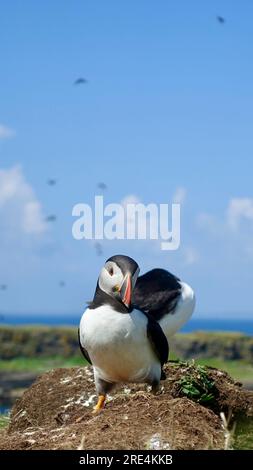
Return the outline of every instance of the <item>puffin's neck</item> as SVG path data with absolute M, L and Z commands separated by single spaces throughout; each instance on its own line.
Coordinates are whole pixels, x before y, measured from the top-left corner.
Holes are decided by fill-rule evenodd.
M 95 293 L 93 300 L 89 305 L 89 309 L 95 309 L 102 306 L 103 305 L 109 305 L 115 310 L 120 313 L 131 313 L 132 309 L 134 308 L 130 305 L 129 309 L 120 301 L 117 298 L 113 297 L 105 292 L 100 288 L 98 284 L 97 285 Z

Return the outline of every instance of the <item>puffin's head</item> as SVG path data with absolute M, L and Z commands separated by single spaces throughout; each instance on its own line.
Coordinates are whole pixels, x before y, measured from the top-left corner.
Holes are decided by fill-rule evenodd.
M 108 259 L 105 264 L 100 273 L 98 284 L 100 289 L 112 297 L 115 298 L 125 305 L 128 309 L 131 305 L 132 293 L 136 283 L 139 272 L 139 267 L 137 263 L 131 258 L 127 256 L 121 255 L 115 255 Z

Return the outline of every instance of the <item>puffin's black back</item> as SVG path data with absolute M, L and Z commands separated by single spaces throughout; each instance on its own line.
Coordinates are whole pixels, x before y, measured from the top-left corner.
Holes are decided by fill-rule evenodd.
M 172 315 L 182 288 L 178 278 L 164 269 L 154 269 L 141 276 L 138 279 L 133 294 L 133 305 L 138 309 L 148 313 L 157 321 L 161 319 L 166 314 L 171 312 Z

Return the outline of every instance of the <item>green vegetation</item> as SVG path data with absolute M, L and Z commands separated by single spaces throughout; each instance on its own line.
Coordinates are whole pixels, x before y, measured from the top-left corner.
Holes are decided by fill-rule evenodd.
M 59 356 L 50 357 L 46 358 L 27 358 L 23 357 L 7 360 L 0 360 L 0 371 L 11 372 L 42 372 L 61 367 L 71 367 L 82 366 L 86 365 L 85 359 L 81 355 L 77 355 L 70 358 L 66 358 Z
M 21 326 L 17 327 L 1 326 L 0 329 L 0 358 L 8 360 L 21 357 L 30 358 L 48 358 L 56 356 L 71 358 L 79 353 L 79 349 L 77 332 L 77 328 L 38 326 Z
M 196 366 L 193 360 L 191 363 L 186 364 L 186 370 L 184 375 L 178 382 L 179 393 L 201 404 L 207 404 L 212 402 L 215 400 L 216 390 L 214 382 L 209 378 L 207 369 L 203 366 L 197 365 Z
M 79 349 L 77 331 L 76 327 L 25 326 L 13 327 L 7 326 L 0 326 L 0 358 L 8 360 L 21 357 L 32 358 L 49 358 L 56 356 L 71 358 L 79 353 Z M 170 342 L 170 349 L 179 357 L 185 359 L 190 359 L 192 358 L 204 360 L 212 358 L 237 361 L 243 360 L 249 363 L 253 361 L 253 337 L 244 335 L 240 333 L 218 332 L 213 333 L 207 332 L 197 332 L 195 333 L 181 333 L 176 335 Z
M 37 372 L 39 373 L 59 367 L 82 367 L 87 364 L 83 356 L 77 354 L 70 358 L 65 358 L 61 356 L 56 356 L 44 358 L 37 357 L 35 358 L 27 358 L 21 357 L 8 360 L 0 360 L 0 371 L 11 372 Z M 211 366 L 225 371 L 236 380 L 253 383 L 253 365 L 246 362 L 238 360 L 236 361 L 227 361 L 222 359 L 212 358 L 207 359 L 199 359 L 194 362 L 201 366 Z M 170 354 L 170 360 L 175 360 L 176 358 L 175 354 Z
M 207 359 L 200 359 L 196 360 L 196 363 L 212 367 L 226 371 L 230 375 L 236 380 L 240 381 L 249 382 L 253 382 L 253 364 L 246 361 L 240 360 L 228 360 L 213 358 Z
M 216 368 L 222 370 L 226 372 L 233 378 L 238 381 L 248 382 L 253 384 L 253 364 L 243 360 L 226 360 L 214 357 L 215 358 L 197 359 L 196 358 L 195 363 L 201 366 L 206 366 Z M 173 360 L 180 361 L 180 358 L 178 357 L 172 352 L 170 355 L 170 360 L 173 361 Z
M 13 372 L 23 371 L 42 372 L 57 367 L 83 366 L 86 362 L 80 352 L 79 347 L 76 327 L 56 327 L 31 325 L 14 327 L 1 325 L 0 330 L 0 371 Z M 247 336 L 240 333 L 218 332 L 196 332 L 194 333 L 183 333 L 177 334 L 170 344 L 170 360 L 180 358 L 184 360 L 195 359 L 196 364 L 211 366 L 224 370 L 237 380 L 253 384 L 253 337 Z
M 9 416 L 10 415 L 5 414 L 7 415 L 0 414 L 0 431 L 6 427 L 7 427 L 8 424 L 10 419 Z
M 181 333 L 176 335 L 172 340 L 171 347 L 178 356 L 184 359 L 188 359 L 193 357 L 196 359 L 205 359 L 214 358 L 226 360 L 231 360 L 235 361 L 239 360 L 243 360 L 249 363 L 253 361 L 253 337 L 234 332 L 195 332 L 193 333 Z
M 243 417 L 242 418 L 236 421 L 236 425 L 234 437 L 233 442 L 233 449 L 238 450 L 252 450 L 253 448 L 253 418 L 249 418 Z

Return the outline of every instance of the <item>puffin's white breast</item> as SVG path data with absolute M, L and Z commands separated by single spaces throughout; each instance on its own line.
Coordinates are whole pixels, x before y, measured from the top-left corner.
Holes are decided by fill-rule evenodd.
M 151 375 L 160 378 L 160 363 L 153 351 L 147 336 L 147 319 L 142 313 L 137 310 L 133 310 L 130 314 L 126 313 L 120 313 L 114 310 L 107 304 L 96 309 L 87 309 L 81 318 L 80 327 L 80 337 L 81 343 L 89 353 L 93 365 L 101 378 L 110 382 L 133 381 L 143 381 Z

